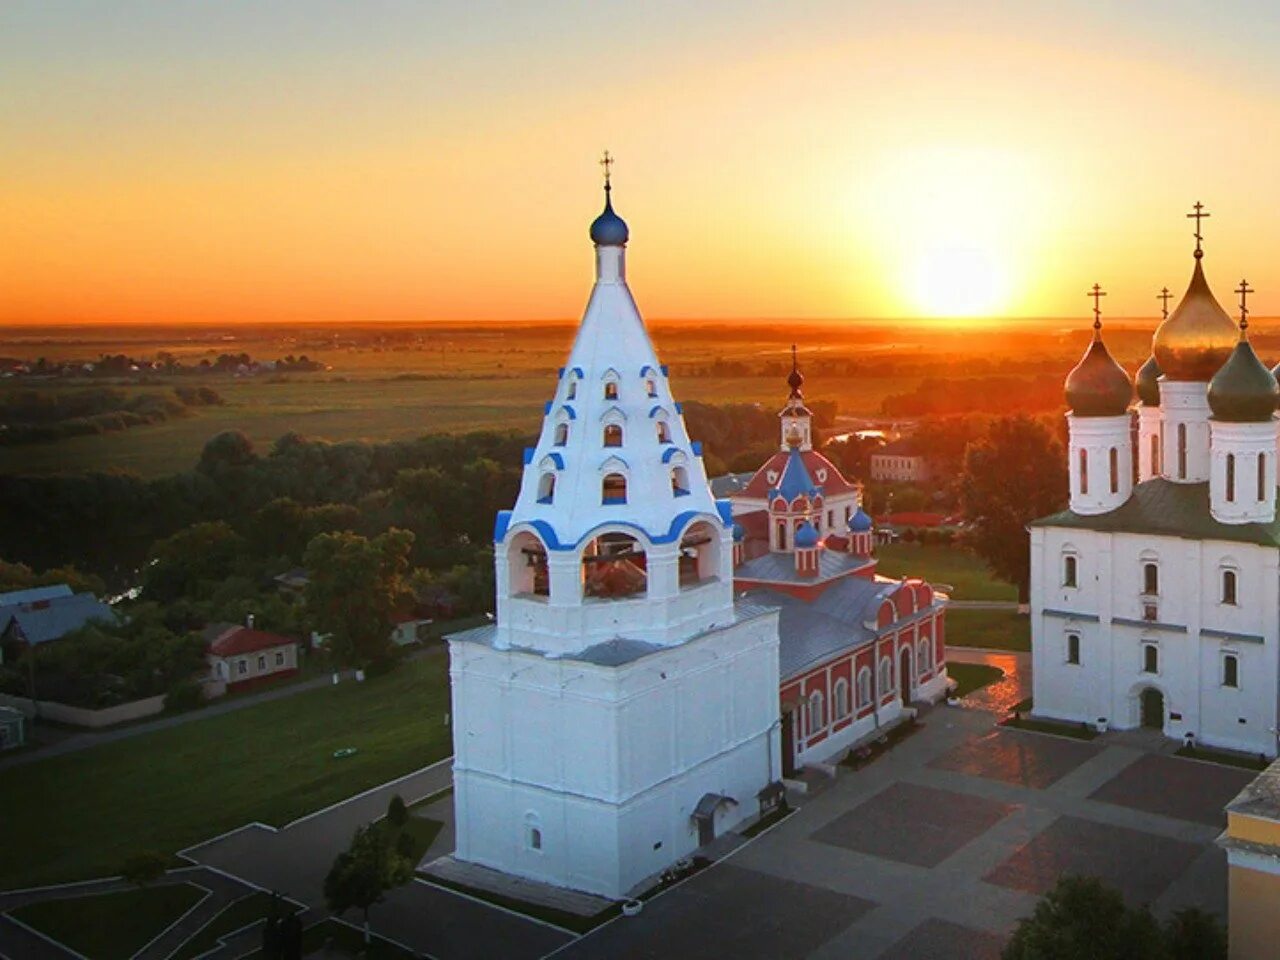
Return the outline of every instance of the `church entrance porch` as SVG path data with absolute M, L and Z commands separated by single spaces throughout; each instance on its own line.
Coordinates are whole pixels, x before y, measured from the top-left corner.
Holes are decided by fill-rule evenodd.
M 1163 730 L 1165 721 L 1165 707 L 1163 694 L 1157 689 L 1149 687 L 1140 692 L 1139 700 L 1140 725 L 1144 728 Z

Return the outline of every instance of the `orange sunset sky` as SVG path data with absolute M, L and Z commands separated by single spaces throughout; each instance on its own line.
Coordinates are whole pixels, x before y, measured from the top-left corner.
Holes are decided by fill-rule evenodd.
M 605 146 L 615 155 L 615 206 L 631 225 L 630 278 L 648 317 L 1086 316 L 1088 285 L 1103 282 L 1110 315 L 1153 316 L 1161 284 L 1181 293 L 1191 268 L 1190 203 L 1206 202 L 1206 267 L 1222 301 L 1243 274 L 1253 283 L 1258 314 L 1280 314 L 1280 15 L 1265 3 L 696 3 L 6 2 L 0 12 L 0 322 L 559 319 L 579 314 L 592 273 L 587 227 L 602 203 L 596 158 Z

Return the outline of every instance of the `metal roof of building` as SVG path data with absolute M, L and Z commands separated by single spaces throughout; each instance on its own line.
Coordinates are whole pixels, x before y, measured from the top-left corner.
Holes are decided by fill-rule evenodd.
M 68 584 L 57 584 L 30 588 L 0 594 L 0 608 L 64 597 L 71 597 L 74 593 Z
M 811 585 L 846 575 L 864 567 L 875 564 L 875 560 L 867 557 L 828 549 L 818 551 L 818 576 L 803 576 L 797 573 L 794 553 L 768 552 L 744 562 L 733 570 L 735 581 L 749 581 L 767 583 L 789 583 Z
M 1127 502 L 1111 512 L 1094 516 L 1083 516 L 1068 510 L 1032 521 L 1030 527 L 1061 527 L 1109 532 L 1119 532 L 1178 537 L 1197 540 L 1215 540 L 1252 543 L 1268 547 L 1280 547 L 1280 518 L 1271 523 L 1223 524 L 1211 515 L 1208 483 L 1179 484 L 1160 477 L 1138 484 Z
M 109 606 L 101 602 L 90 592 L 76 595 L 55 597 L 46 601 L 35 601 L 39 605 L 26 604 L 0 609 L 0 632 L 8 629 L 15 620 L 23 639 L 29 644 L 34 645 L 58 639 L 92 621 L 112 622 L 116 616 Z

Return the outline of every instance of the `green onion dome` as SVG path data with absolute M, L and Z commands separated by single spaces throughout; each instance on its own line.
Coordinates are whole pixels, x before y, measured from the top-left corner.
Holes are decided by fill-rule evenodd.
M 1094 337 L 1081 360 L 1069 374 L 1065 382 L 1066 401 L 1074 415 L 1086 417 L 1107 417 L 1125 415 L 1133 395 L 1133 384 L 1125 370 L 1113 359 L 1095 327 Z
M 1142 404 L 1149 407 L 1158 407 L 1160 403 L 1160 397 L 1158 381 L 1161 374 L 1160 367 L 1153 353 L 1138 370 L 1135 380 L 1137 394 Z
M 1280 393 L 1276 378 L 1259 359 L 1242 331 L 1236 346 L 1227 360 L 1213 377 L 1208 386 L 1208 401 L 1215 420 L 1230 422 L 1266 422 L 1272 419 Z

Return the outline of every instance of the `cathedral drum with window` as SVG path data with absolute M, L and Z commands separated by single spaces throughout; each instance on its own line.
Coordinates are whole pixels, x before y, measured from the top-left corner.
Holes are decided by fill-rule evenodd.
M 1241 320 L 1237 326 L 1220 306 L 1207 285 L 1198 241 L 1192 278 L 1183 300 L 1154 333 L 1152 357 L 1138 370 L 1136 451 L 1131 436 L 1132 381 L 1108 353 L 1096 320 L 1093 342 L 1067 380 L 1070 488 L 1069 509 L 1031 524 L 1031 599 L 1034 714 L 1120 729 L 1146 726 L 1179 740 L 1275 756 L 1280 685 L 1280 526 L 1276 517 L 1277 383 L 1247 339 L 1246 283 L 1241 283 Z
M 619 899 L 678 860 L 761 809 L 759 801 L 781 778 L 777 609 L 734 600 L 732 508 L 712 498 L 698 444 L 692 441 L 624 278 L 628 226 L 614 213 L 606 191 L 606 209 L 591 226 L 597 277 L 567 363 L 560 373 L 537 443 L 525 452 L 523 481 L 514 508 L 499 514 L 494 533 L 497 608 L 494 624 L 450 636 L 457 859 L 550 884 Z

